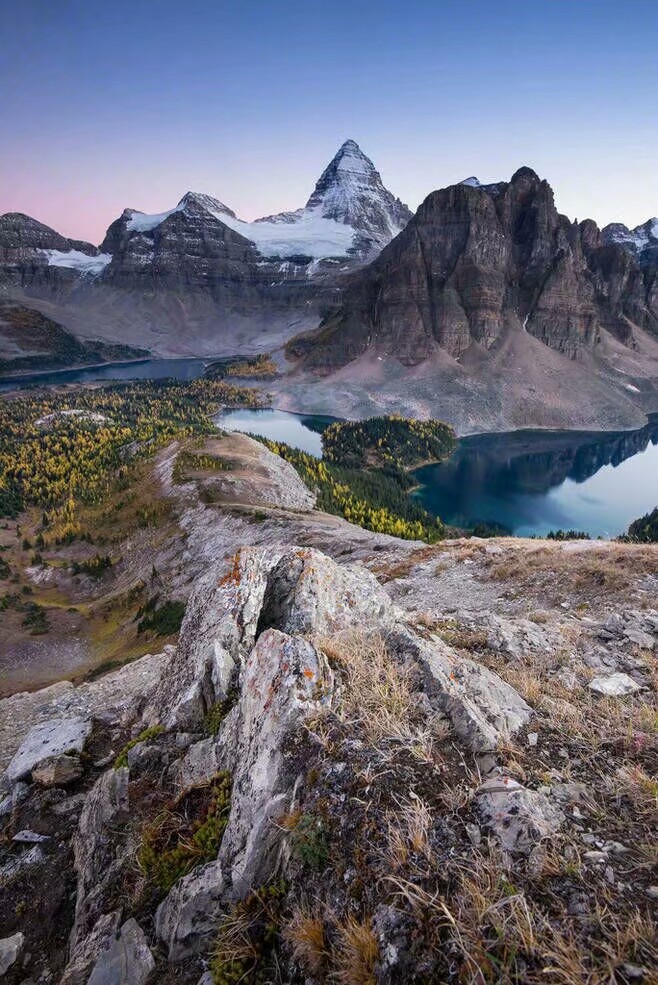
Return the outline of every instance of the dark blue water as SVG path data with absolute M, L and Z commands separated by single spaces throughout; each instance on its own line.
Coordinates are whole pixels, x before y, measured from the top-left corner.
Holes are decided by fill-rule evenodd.
M 201 376 L 207 363 L 213 361 L 213 357 L 175 359 L 149 359 L 120 363 L 115 363 L 67 370 L 43 372 L 27 374 L 12 378 L 4 377 L 0 378 L 0 392 L 33 385 L 53 385 L 67 383 L 85 383 L 99 381 L 158 379 L 174 378 L 181 380 L 190 380 Z
M 658 418 L 644 428 L 628 432 L 525 431 L 500 434 L 471 436 L 460 440 L 456 451 L 447 463 L 425 466 L 416 472 L 420 487 L 415 494 L 427 509 L 453 525 L 471 527 L 479 522 L 498 523 L 519 536 L 544 535 L 551 530 L 572 529 L 584 531 L 592 536 L 613 537 L 625 532 L 629 523 L 658 505 Z

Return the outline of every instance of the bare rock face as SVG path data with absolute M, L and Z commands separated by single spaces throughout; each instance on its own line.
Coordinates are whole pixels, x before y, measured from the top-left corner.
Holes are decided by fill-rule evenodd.
M 105 885 L 111 879 L 113 868 L 118 864 L 115 851 L 117 830 L 129 819 L 128 769 L 111 770 L 101 776 L 89 794 L 81 814 L 73 845 L 77 880 L 77 893 L 74 925 L 71 934 L 71 950 L 75 951 L 76 946 L 87 934 L 102 914 Z
M 88 985 L 144 985 L 155 967 L 155 962 L 142 929 L 134 919 L 130 919 L 122 925 L 119 933 L 106 950 L 101 953 L 88 980 Z
M 60 755 L 44 760 L 39 766 L 32 770 L 32 781 L 44 787 L 65 787 L 79 779 L 84 772 L 79 757 L 70 755 Z
M 527 331 L 551 348 L 571 357 L 596 345 L 603 327 L 625 344 L 632 345 L 633 325 L 658 335 L 658 312 L 651 304 L 649 283 L 634 258 L 619 245 L 602 243 L 598 228 L 590 220 L 577 225 L 556 212 L 551 187 L 529 168 L 520 168 L 510 181 L 487 186 L 459 184 L 431 193 L 406 227 L 368 268 L 352 275 L 341 309 L 326 318 L 316 335 L 303 336 L 289 345 L 290 355 L 302 357 L 306 366 L 325 372 L 348 363 L 374 344 L 406 365 L 419 364 L 439 348 L 458 358 L 474 344 L 488 351 L 513 327 Z
M 10 786 L 28 776 L 37 767 L 46 760 L 71 751 L 82 752 L 86 741 L 92 730 L 91 720 L 78 717 L 51 719 L 34 727 L 29 733 L 10 762 L 6 772 L 6 780 Z
M 333 678 L 324 656 L 308 641 L 271 629 L 261 634 L 246 661 L 241 682 L 235 746 L 230 755 L 234 763 L 231 811 L 217 860 L 179 881 L 156 912 L 157 935 L 168 945 L 170 960 L 180 960 L 197 947 L 199 940 L 215 926 L 223 903 L 243 896 L 254 886 L 264 883 L 276 868 L 280 839 L 275 820 L 293 805 L 296 777 L 287 764 L 285 751 L 287 740 L 297 732 L 302 721 L 322 708 L 331 698 Z

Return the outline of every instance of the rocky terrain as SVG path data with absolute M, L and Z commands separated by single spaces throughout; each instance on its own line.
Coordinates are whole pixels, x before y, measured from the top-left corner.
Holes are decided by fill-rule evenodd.
M 136 338 L 159 355 L 212 354 L 259 351 L 285 342 L 292 334 L 316 325 L 323 311 L 335 301 L 338 281 L 344 271 L 372 257 L 403 228 L 412 213 L 385 188 L 375 167 L 353 140 L 345 141 L 323 173 L 304 208 L 245 223 L 224 203 L 206 194 L 188 192 L 173 208 L 153 216 L 129 208 L 109 227 L 100 248 L 67 240 L 29 217 L 11 213 L 0 219 L 0 292 L 33 306 L 84 339 L 93 332 L 111 341 L 131 344 Z
M 312 373 L 330 378 L 331 388 L 341 394 L 339 408 L 353 414 L 359 400 L 384 407 L 394 402 L 449 421 L 468 431 L 473 407 L 480 430 L 502 429 L 535 422 L 546 426 L 584 426 L 640 423 L 642 409 L 653 409 L 658 362 L 658 305 L 654 264 L 648 256 L 642 262 L 588 219 L 577 225 L 557 212 L 550 186 L 529 168 L 522 168 L 507 182 L 484 186 L 466 182 L 430 194 L 406 228 L 369 266 L 350 275 L 344 288 L 342 306 L 325 318 L 319 328 L 288 343 L 286 352 L 298 362 L 300 402 L 318 412 L 325 401 L 320 387 L 314 404 L 307 404 L 306 377 Z M 294 374 L 286 390 L 295 404 Z
M 656 702 L 658 547 L 627 544 L 470 539 L 427 546 L 369 533 L 319 511 L 293 469 L 246 436 L 231 435 L 209 441 L 203 453 L 236 465 L 179 474 L 176 445 L 159 454 L 152 474 L 175 513 L 181 536 L 170 544 L 167 574 L 190 599 L 177 646 L 77 688 L 64 684 L 0 701 L 0 751 L 3 765 L 0 968 L 9 983 L 258 983 L 546 982 L 553 983 L 656 982 L 658 954 L 655 936 Z

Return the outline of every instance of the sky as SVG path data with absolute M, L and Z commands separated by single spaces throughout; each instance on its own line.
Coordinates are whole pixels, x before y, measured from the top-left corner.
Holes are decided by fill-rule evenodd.
M 658 213 L 658 3 L 654 0 L 495 0 L 175 0 L 0 0 L 0 212 L 24 211 L 67 235 L 99 243 L 107 226 L 127 207 L 155 213 L 173 207 L 188 189 L 212 194 L 246 219 L 303 206 L 321 172 L 345 138 L 354 138 L 377 166 L 387 187 L 414 209 L 432 191 L 474 174 L 483 179 L 507 179 L 521 165 L 530 165 L 553 186 L 559 210 L 574 218 L 635 225 Z

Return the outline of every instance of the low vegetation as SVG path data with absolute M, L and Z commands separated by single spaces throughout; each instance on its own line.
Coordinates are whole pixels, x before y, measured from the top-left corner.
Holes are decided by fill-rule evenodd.
M 429 514 L 408 494 L 414 483 L 407 473 L 395 468 L 365 470 L 345 468 L 293 448 L 283 443 L 260 439 L 271 450 L 292 464 L 308 487 L 316 493 L 318 508 L 343 517 L 349 521 L 370 530 L 409 539 L 433 542 L 444 536 L 445 529 L 441 520 Z
M 143 830 L 138 856 L 139 866 L 147 879 L 163 892 L 167 892 L 177 880 L 197 866 L 216 858 L 224 831 L 228 822 L 231 793 L 231 775 L 225 771 L 219 773 L 208 783 L 189 788 L 156 816 Z

